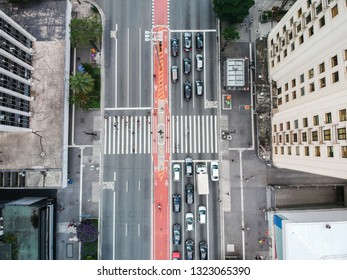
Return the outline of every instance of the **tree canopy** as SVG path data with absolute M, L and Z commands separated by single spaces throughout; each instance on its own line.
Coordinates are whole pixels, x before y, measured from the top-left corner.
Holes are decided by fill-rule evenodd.
M 254 4 L 254 0 L 213 0 L 213 9 L 219 19 L 227 21 L 233 24 L 241 23 L 248 14 L 249 12 L 249 8 L 253 6 Z
M 95 45 L 101 42 L 102 32 L 102 25 L 99 18 L 96 15 L 91 17 L 79 19 L 80 18 L 73 18 L 70 24 L 71 34 L 70 32 L 71 38 L 71 43 L 73 47 L 90 47 L 92 41 Z

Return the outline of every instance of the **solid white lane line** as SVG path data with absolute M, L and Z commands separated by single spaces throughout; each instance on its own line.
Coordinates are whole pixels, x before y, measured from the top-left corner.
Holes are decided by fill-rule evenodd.
M 115 123 L 117 123 L 117 126 L 115 127 L 113 127 L 112 132 L 113 137 L 112 138 L 112 154 L 115 154 L 116 146 L 116 127 L 118 127 L 118 117 L 115 117 Z
M 209 141 L 210 137 L 209 130 L 209 116 L 206 116 L 206 152 L 209 153 L 209 143 L 210 145 Z
M 139 181 L 138 184 L 138 190 L 141 191 L 141 181 Z
M 175 136 L 175 132 L 174 134 L 175 130 L 174 131 L 175 123 L 175 117 L 173 116 L 171 116 L 171 135 L 172 153 L 175 153 L 175 140 L 176 142 Z
M 139 146 L 138 153 L 141 154 L 142 152 L 142 138 L 143 132 L 142 134 L 143 130 L 143 116 L 140 116 L 139 119 L 138 134 L 138 139 L 139 137 L 138 142 L 139 143 L 138 146 Z
M 200 117 L 202 117 L 198 115 L 197 117 L 198 123 L 197 121 L 198 131 L 197 137 L 198 141 L 198 153 L 202 152 L 201 151 L 201 139 L 202 141 L 201 137 L 202 139 L 200 132 Z
M 142 129 L 143 133 L 143 153 L 146 153 L 146 138 L 147 126 L 148 120 L 147 122 L 148 117 L 146 117 L 145 121 L 144 119 L 143 131 Z
M 104 119 L 104 148 L 105 146 L 104 151 L 104 155 L 108 154 L 107 153 L 107 127 L 108 119 Z
M 218 139 L 217 136 L 218 138 L 217 132 L 218 134 L 217 125 L 217 116 L 214 116 L 214 136 L 215 140 L 214 138 L 215 148 L 215 153 L 218 153 L 218 147 L 217 143 L 218 145 L 217 140 Z
M 205 118 L 204 117 L 206 116 L 202 116 L 202 132 L 201 136 L 202 140 L 202 152 L 205 153 L 205 120 L 204 122 Z
M 126 116 L 126 124 L 127 124 L 125 128 L 126 139 L 125 148 L 125 153 L 128 154 L 129 142 L 129 135 L 128 130 L 130 119 L 130 117 L 128 116 Z
M 140 224 L 138 224 L 138 236 L 140 236 Z
M 130 191 L 129 190 L 128 180 L 127 182 L 126 180 L 126 192 Z
M 191 153 L 193 152 L 192 148 L 193 134 L 192 120 L 192 116 L 189 116 L 189 152 Z
M 130 105 L 130 65 L 131 67 L 130 60 L 130 31 L 128 27 L 127 32 L 127 47 L 128 45 L 127 52 L 127 91 L 126 89 L 127 94 L 126 107 L 129 107 Z
M 121 123 L 122 119 L 119 117 L 117 117 L 118 124 L 117 127 L 117 154 L 120 154 L 120 131 Z
M 120 146 L 121 144 L 120 150 L 121 148 L 121 154 L 124 154 L 125 152 L 125 144 L 124 137 L 125 121 L 125 117 L 122 118 L 121 133 L 121 142 Z
M 133 129 L 134 134 L 133 135 L 134 141 L 133 146 L 134 144 L 134 152 L 137 153 L 138 147 L 137 143 L 138 129 L 139 125 L 138 124 L 139 119 L 138 121 L 138 116 L 135 116 L 134 119 L 134 131 Z
M 177 135 L 176 137 L 177 141 L 176 146 L 177 144 L 179 148 L 177 148 L 177 153 L 179 153 L 181 148 L 180 145 L 181 147 L 181 142 L 179 138 L 180 137 L 179 130 L 179 116 L 176 116 L 176 135 Z
M 188 141 L 189 133 L 187 123 L 187 116 L 184 116 L 184 121 L 185 137 L 185 153 L 189 152 L 188 151 Z
M 193 118 L 193 128 L 192 126 L 193 130 L 194 139 L 193 143 L 194 149 L 194 153 L 198 152 L 197 151 L 197 140 L 198 142 L 197 135 L 197 130 L 196 115 L 194 115 Z
M 148 118 L 147 127 L 147 131 L 148 139 L 147 137 L 148 142 L 147 149 L 147 153 L 151 153 L 151 149 L 152 151 L 151 146 L 152 146 L 151 139 L 151 124 L 152 120 L 150 116 Z
M 116 220 L 116 214 L 115 210 L 116 206 L 116 193 L 114 190 L 113 195 L 113 260 L 115 259 L 116 243 L 116 226 L 115 228 Z
M 115 80 L 115 96 L 114 94 L 115 102 L 115 107 L 116 109 L 118 105 L 117 101 L 118 91 L 118 81 L 117 77 L 118 73 L 118 40 L 119 39 L 115 38 Z M 118 24 L 116 24 L 116 33 L 118 33 Z
M 110 119 L 110 121 L 108 123 L 108 154 L 111 154 L 112 152 L 111 148 L 112 140 L 112 120 L 115 118 L 113 117 L 108 119 Z
M 141 98 L 142 94 L 141 85 L 142 87 L 141 80 L 141 64 L 142 66 L 141 61 L 142 63 L 141 58 L 141 45 L 142 41 L 141 37 L 142 33 L 141 28 L 139 28 L 139 44 L 138 42 L 139 46 L 139 82 L 138 80 L 139 86 L 139 105 L 141 108 Z
M 126 222 L 125 224 L 125 236 L 127 236 L 128 230 L 128 226 Z
M 213 126 L 214 128 L 213 121 L 214 116 L 212 114 L 210 117 L 210 128 L 211 134 L 210 132 L 211 138 L 211 145 L 210 143 L 211 149 L 211 153 L 214 153 L 214 131 Z

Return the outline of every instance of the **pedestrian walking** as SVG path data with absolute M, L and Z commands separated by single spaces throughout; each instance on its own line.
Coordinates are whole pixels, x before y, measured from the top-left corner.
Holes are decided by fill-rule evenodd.
M 161 206 L 162 205 L 158 204 L 158 209 L 161 210 Z

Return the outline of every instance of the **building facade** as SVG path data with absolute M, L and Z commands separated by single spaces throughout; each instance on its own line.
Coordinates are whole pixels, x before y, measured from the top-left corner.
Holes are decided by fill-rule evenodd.
M 32 84 L 31 76 L 34 70 L 32 66 L 32 56 L 34 52 L 32 45 L 35 38 L 26 31 L 0 10 L 0 98 L 0 131 L 29 131 L 30 117 L 30 88 Z
M 347 136 L 346 132 L 347 116 L 347 39 L 346 35 L 347 25 L 347 0 L 301 0 L 296 2 L 282 19 L 268 35 L 268 54 L 270 82 L 272 86 L 273 106 L 272 129 L 272 146 L 273 162 L 277 167 L 286 168 L 340 178 L 347 179 Z

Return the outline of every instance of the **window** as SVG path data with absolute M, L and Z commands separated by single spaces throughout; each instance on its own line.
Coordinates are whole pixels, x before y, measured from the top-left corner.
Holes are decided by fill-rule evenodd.
M 301 45 L 304 41 L 303 33 L 299 38 L 299 44 Z
M 277 89 L 277 93 L 278 95 L 282 93 L 282 88 L 281 87 Z
M 310 23 L 311 21 L 311 14 L 309 14 L 306 18 L 306 24 Z
M 293 91 L 292 94 L 292 98 L 293 100 L 296 99 L 296 91 Z
M 294 133 L 293 136 L 293 142 L 295 142 L 296 144 L 297 140 L 297 133 Z
M 284 147 L 281 147 L 281 153 L 283 156 L 284 152 Z
M 324 62 L 320 64 L 319 67 L 319 73 L 321 73 L 325 72 L 325 63 Z
M 326 124 L 331 123 L 332 123 L 332 116 L 330 112 L 329 113 L 325 113 L 325 123 L 328 123 Z
M 294 120 L 294 128 L 297 129 L 298 127 L 298 120 Z
M 315 146 L 315 155 L 316 157 L 320 157 L 321 153 L 320 155 L 320 147 L 319 146 Z
M 296 155 L 299 156 L 300 154 L 300 148 L 298 145 L 296 148 Z
M 339 110 L 339 118 L 340 122 L 345 121 L 347 120 L 346 109 L 341 109 L 343 110 Z
M 286 124 L 287 131 L 288 130 L 290 130 L 290 124 L 289 120 Z
M 294 24 L 293 23 L 293 18 L 294 17 L 290 18 L 290 25 Z
M 311 26 L 308 31 L 309 35 L 310 38 L 314 33 L 314 26 Z
M 271 67 L 274 67 L 274 60 L 272 60 L 271 63 Z
M 277 132 L 277 125 L 275 123 L 274 128 L 274 132 Z
M 293 35 L 291 31 L 288 35 L 288 39 L 291 40 L 293 37 Z
M 302 9 L 300 8 L 297 13 L 298 17 L 299 19 L 302 14 Z
M 290 155 L 291 155 L 291 147 L 287 147 L 287 154 Z
M 285 96 L 285 102 L 288 102 L 289 100 L 289 95 L 287 93 Z
M 304 147 L 305 155 L 305 156 L 309 156 L 309 147 L 307 146 Z
M 294 41 L 291 45 L 291 51 L 294 51 L 295 49 L 295 43 Z
M 316 14 L 318 15 L 322 10 L 322 4 L 320 3 L 316 8 Z
M 274 147 L 275 154 L 278 154 L 278 147 Z
M 313 117 L 313 125 L 315 126 L 319 125 L 319 117 L 320 116 L 316 115 L 314 116 Z
M 289 143 L 289 134 L 286 134 L 285 137 L 286 143 Z
M 297 32 L 298 34 L 301 30 L 301 24 L 298 24 L 297 27 Z
M 329 129 L 327 129 L 323 131 L 324 133 L 324 140 L 326 141 L 330 141 L 331 139 L 331 130 Z
M 301 74 L 300 77 L 300 83 L 303 83 L 304 81 L 304 74 Z
M 335 83 L 339 81 L 339 74 L 337 70 L 336 72 L 332 73 L 332 83 Z
M 322 18 L 319 19 L 319 24 L 321 29 L 325 24 L 325 18 L 323 14 Z
M 288 83 L 286 83 L 285 86 L 285 91 L 289 90 L 288 89 Z
M 331 14 L 332 18 L 333 18 L 338 15 L 338 5 L 336 4 L 331 10 Z
M 344 52 L 344 60 L 347 60 L 347 49 L 345 49 Z
M 310 84 L 310 92 L 314 92 L 315 90 L 315 86 L 314 82 Z
M 331 66 L 332 68 L 338 65 L 338 60 L 337 55 L 336 55 L 332 57 L 331 60 Z
M 279 143 L 282 143 L 282 135 L 279 135 Z
M 280 55 L 278 55 L 277 58 L 277 63 L 281 62 L 280 61 Z
M 284 52 L 283 56 L 284 55 L 285 58 L 287 55 L 287 49 L 285 49 Z
M 346 128 L 339 128 L 338 130 L 337 128 L 338 136 L 338 140 L 346 140 Z
M 303 118 L 303 127 L 307 127 L 308 125 L 308 119 L 307 118 Z
M 292 87 L 295 87 L 296 85 L 296 80 L 294 78 L 292 81 Z
M 326 81 L 325 77 L 324 77 L 320 79 L 320 88 L 324 88 L 326 85 Z
M 308 133 L 304 132 L 302 134 L 302 140 L 303 142 L 307 142 L 307 134 Z
M 300 88 L 301 97 L 302 96 L 306 95 L 305 94 L 305 87 L 304 87 Z
M 278 98 L 278 106 L 281 105 L 282 105 L 282 98 Z
M 330 157 L 334 157 L 334 155 L 333 146 L 327 146 L 327 156 Z
M 280 131 L 283 131 L 283 123 L 280 123 Z
M 313 78 L 314 76 L 314 69 L 313 68 L 309 70 L 308 73 L 309 79 Z
M 312 131 L 312 141 L 318 141 L 318 131 Z
M 341 146 L 341 157 L 343 158 L 347 158 L 347 146 Z

